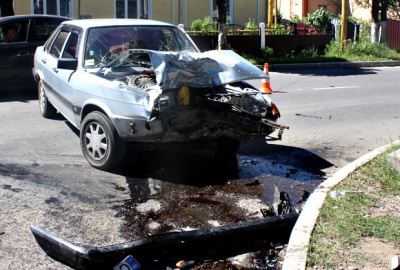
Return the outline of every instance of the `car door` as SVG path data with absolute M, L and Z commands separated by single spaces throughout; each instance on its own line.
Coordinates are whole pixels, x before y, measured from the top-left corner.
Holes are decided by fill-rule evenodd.
M 75 70 L 58 68 L 58 60 L 62 58 L 71 59 L 77 59 L 77 53 L 78 43 L 80 39 L 80 30 L 75 29 L 63 28 L 58 34 L 51 47 L 45 64 L 46 68 L 46 73 L 52 77 L 46 84 L 47 95 L 51 103 L 69 120 L 73 123 L 73 89 L 71 86 L 70 81 Z
M 35 88 L 36 86 L 35 82 L 32 76 L 33 56 L 36 48 L 37 47 L 27 40 L 30 20 L 28 19 L 10 22 L 6 22 L 0 25 L 1 40 L 0 47 L 0 90 L 10 90 L 30 87 Z M 12 41 L 5 40 L 5 33 L 9 28 L 14 28 L 19 38 Z

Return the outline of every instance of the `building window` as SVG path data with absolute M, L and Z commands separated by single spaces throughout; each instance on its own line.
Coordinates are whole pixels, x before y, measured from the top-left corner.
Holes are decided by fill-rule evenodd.
M 233 14 L 233 0 L 228 0 L 230 1 L 226 1 L 226 6 L 227 16 L 230 18 L 229 23 L 232 23 L 233 21 L 233 16 L 230 14 Z M 217 18 L 218 17 L 218 13 L 216 0 L 212 0 L 212 13 L 211 17 L 213 18 Z
M 131 18 L 150 19 L 151 15 L 149 11 L 151 10 L 151 0 L 115 0 L 115 17 L 118 18 Z
M 69 17 L 73 17 L 71 11 L 73 10 L 72 5 L 72 1 L 70 0 L 31 0 L 31 4 L 32 8 L 34 14 L 43 14 L 56 15 Z

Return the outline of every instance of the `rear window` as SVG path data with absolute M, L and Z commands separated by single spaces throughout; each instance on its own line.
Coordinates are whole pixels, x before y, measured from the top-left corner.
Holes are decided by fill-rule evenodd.
M 33 23 L 31 40 L 34 41 L 46 41 L 51 34 L 57 27 L 61 22 L 62 21 L 54 20 L 42 20 L 38 19 Z

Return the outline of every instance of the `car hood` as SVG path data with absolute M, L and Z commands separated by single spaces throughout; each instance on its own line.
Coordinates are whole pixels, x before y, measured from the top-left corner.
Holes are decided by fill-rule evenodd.
M 184 85 L 192 87 L 213 87 L 251 79 L 268 79 L 267 75 L 248 61 L 232 51 L 228 50 L 215 50 L 202 53 L 186 52 L 166 52 L 148 51 L 157 79 L 157 84 L 164 89 L 168 89 L 179 88 Z

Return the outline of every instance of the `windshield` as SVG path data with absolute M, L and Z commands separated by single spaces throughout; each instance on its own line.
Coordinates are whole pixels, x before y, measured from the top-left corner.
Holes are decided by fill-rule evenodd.
M 196 48 L 186 36 L 179 28 L 171 26 L 114 26 L 110 27 L 94 28 L 89 30 L 85 52 L 84 67 L 88 68 L 108 66 L 111 61 L 117 58 L 123 52 L 131 49 L 140 50 L 149 50 L 175 52 L 186 51 L 197 52 Z

